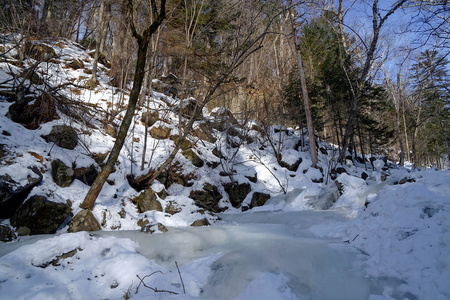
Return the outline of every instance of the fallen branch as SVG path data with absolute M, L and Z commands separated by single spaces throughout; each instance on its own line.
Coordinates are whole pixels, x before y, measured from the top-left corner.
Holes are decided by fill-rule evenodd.
M 143 280 L 146 278 L 151 276 L 155 274 L 155 273 L 159 273 L 164 274 L 160 271 L 156 271 L 152 273 L 148 275 L 147 275 L 142 278 L 138 275 L 136 275 L 140 282 L 137 287 L 136 290 L 135 294 L 137 294 L 140 286 L 141 284 L 145 287 L 150 289 L 157 293 L 166 293 L 178 295 L 178 293 L 172 291 L 164 290 L 160 290 L 156 288 L 151 287 L 145 284 Z
M 180 271 L 178 265 L 176 261 L 175 260 L 175 264 L 177 268 L 178 272 L 183 288 L 183 293 L 186 294 L 185 287 Z

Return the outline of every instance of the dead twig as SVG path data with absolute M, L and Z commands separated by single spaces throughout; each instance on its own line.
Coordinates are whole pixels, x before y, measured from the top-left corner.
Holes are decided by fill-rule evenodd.
M 185 287 L 181 274 L 181 273 L 178 266 L 177 261 L 175 261 L 175 266 L 176 264 L 177 269 L 182 285 L 183 289 L 183 293 L 186 294 Z
M 149 286 L 144 283 L 144 279 L 153 275 L 156 273 L 159 273 L 164 274 L 160 271 L 156 271 L 152 273 L 148 275 L 147 275 L 142 278 L 138 275 L 136 275 L 140 282 L 137 287 L 136 290 L 135 294 L 137 294 L 140 286 L 141 284 L 145 287 L 150 289 L 157 293 L 166 293 L 178 295 L 178 293 L 171 291 L 165 290 L 161 290 Z

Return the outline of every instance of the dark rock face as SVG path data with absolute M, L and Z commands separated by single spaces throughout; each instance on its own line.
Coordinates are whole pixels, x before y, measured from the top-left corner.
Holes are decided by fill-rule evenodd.
M 76 131 L 71 127 L 64 125 L 59 125 L 53 127 L 49 135 L 43 136 L 44 139 L 48 142 L 52 142 L 56 144 L 58 146 L 65 149 L 73 150 L 77 145 L 78 141 L 78 137 Z
M 101 230 L 101 227 L 99 223 L 94 216 L 91 211 L 87 210 L 82 210 L 76 215 L 75 215 L 69 223 L 68 226 L 69 224 L 68 232 L 90 231 L 96 231 Z
M 53 161 L 51 165 L 52 169 L 52 176 L 53 180 L 58 186 L 63 187 L 69 187 L 73 180 L 74 171 L 69 167 L 64 164 L 61 160 L 57 159 Z
M 189 197 L 194 200 L 195 204 L 200 207 L 213 212 L 220 212 L 221 210 L 218 205 L 219 201 L 222 199 L 222 195 L 218 191 L 217 187 L 207 183 L 203 186 L 203 190 L 197 191 L 191 191 Z
M 29 177 L 29 183 L 23 187 L 14 182 L 9 176 L 0 176 L 0 218 L 11 218 L 18 208 L 22 205 L 23 201 L 27 198 L 32 189 L 42 181 L 43 176 L 36 167 L 30 169 L 39 176 L 37 178 L 33 178 Z
M 362 172 L 361 174 L 361 178 L 364 180 L 366 180 L 368 178 L 368 174 L 366 172 Z
M 270 199 L 270 195 L 268 194 L 257 192 L 255 192 L 252 197 L 251 203 L 251 207 L 255 207 L 262 206 Z
M 16 102 L 9 107 L 7 117 L 13 121 L 17 123 L 21 124 L 26 128 L 32 130 L 39 128 L 39 125 L 45 123 L 58 119 L 59 119 L 56 109 L 55 103 L 47 93 L 42 93 L 41 95 L 31 99 L 20 96 L 20 93 L 17 93 L 14 97 Z
M 199 123 L 199 128 L 194 130 L 194 135 L 195 135 L 202 140 L 212 143 L 215 143 L 217 139 L 213 135 L 211 127 L 208 124 L 202 123 L 200 125 Z
M 143 124 L 148 126 L 149 128 L 159 120 L 159 115 L 157 111 L 153 111 L 155 112 L 150 112 L 142 113 L 141 120 Z
M 79 180 L 87 185 L 91 186 L 98 174 L 98 172 L 93 164 L 92 166 L 78 168 L 74 170 L 74 179 L 78 179 Z
M 251 187 L 249 183 L 237 184 L 239 183 L 234 182 L 232 183 L 228 183 L 224 185 L 224 190 L 228 193 L 230 202 L 234 208 L 239 208 L 243 201 L 250 192 L 251 191 Z
M 404 184 L 408 182 L 411 183 L 416 182 L 414 178 L 405 177 L 401 179 L 400 179 L 398 183 L 399 184 Z
M 8 226 L 1 224 L 0 225 L 0 241 L 3 242 L 8 242 L 13 240 L 17 238 L 17 237 L 13 230 Z
M 281 160 L 279 163 L 280 166 L 283 167 L 287 168 L 290 171 L 296 172 L 299 166 L 302 162 L 302 158 L 299 158 L 295 163 L 291 165 Z
M 138 196 L 132 200 L 137 206 L 139 212 L 142 213 L 146 211 L 154 210 L 162 212 L 163 211 L 161 203 L 157 200 L 157 196 L 155 192 L 149 189 L 143 192 Z
M 196 227 L 201 226 L 208 226 L 210 225 L 209 221 L 205 218 L 201 219 L 200 219 L 193 222 L 190 226 Z
M 204 163 L 204 161 L 191 149 L 187 149 L 181 153 L 185 158 L 191 161 L 193 165 L 200 168 L 201 167 L 203 167 Z
M 67 204 L 48 201 L 44 196 L 34 195 L 18 209 L 11 219 L 11 225 L 18 227 L 28 227 L 31 235 L 40 234 L 53 234 L 64 222 L 68 217 L 70 213 L 70 209 Z

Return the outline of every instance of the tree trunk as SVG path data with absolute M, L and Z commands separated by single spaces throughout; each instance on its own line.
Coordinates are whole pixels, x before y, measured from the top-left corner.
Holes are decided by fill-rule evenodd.
M 133 118 L 141 87 L 144 76 L 148 46 L 151 37 L 161 24 L 165 17 L 165 0 L 161 0 L 161 9 L 159 15 L 157 11 L 155 1 L 152 0 L 152 11 L 155 18 L 151 25 L 146 29 L 142 35 L 139 35 L 136 31 L 132 17 L 133 11 L 132 4 L 132 0 L 129 0 L 130 17 L 131 19 L 129 23 L 132 29 L 133 35 L 136 39 L 138 43 L 138 52 L 133 86 L 129 98 L 129 102 L 126 113 L 120 127 L 115 143 L 106 163 L 92 185 L 80 207 L 84 209 L 92 210 L 96 200 L 106 180 L 112 171 L 123 145 Z
M 307 88 L 302 59 L 300 45 L 297 39 L 297 34 L 292 4 L 292 0 L 288 0 L 289 11 L 294 45 L 296 50 L 297 62 L 301 84 L 303 98 L 308 131 L 309 136 L 312 167 L 317 167 L 318 159 L 317 149 L 315 141 L 315 134 L 310 107 L 310 101 Z

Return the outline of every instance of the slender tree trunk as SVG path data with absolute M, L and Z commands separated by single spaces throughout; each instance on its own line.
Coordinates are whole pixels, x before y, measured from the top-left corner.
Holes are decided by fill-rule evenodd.
M 312 167 L 317 167 L 318 159 L 317 149 L 315 139 L 315 134 L 310 106 L 310 101 L 307 88 L 302 59 L 300 45 L 297 39 L 297 31 L 296 29 L 294 13 L 292 5 L 292 0 L 288 0 L 289 11 L 292 30 L 293 41 L 296 50 L 297 62 L 301 84 L 306 118 L 309 137 L 311 155 Z
M 92 210 L 96 200 L 105 182 L 112 171 L 124 143 L 133 118 L 141 87 L 144 76 L 148 47 L 152 34 L 158 29 L 165 17 L 165 0 L 161 0 L 161 6 L 160 13 L 157 12 L 155 0 L 151 0 L 152 6 L 152 11 L 154 16 L 154 20 L 150 26 L 144 31 L 142 35 L 138 34 L 135 27 L 132 15 L 133 13 L 132 0 L 129 0 L 130 18 L 129 22 L 132 30 L 133 35 L 136 39 L 138 43 L 138 52 L 133 86 L 129 98 L 129 102 L 127 110 L 119 130 L 115 143 L 106 163 L 90 188 L 83 202 L 80 206 L 82 208 Z

